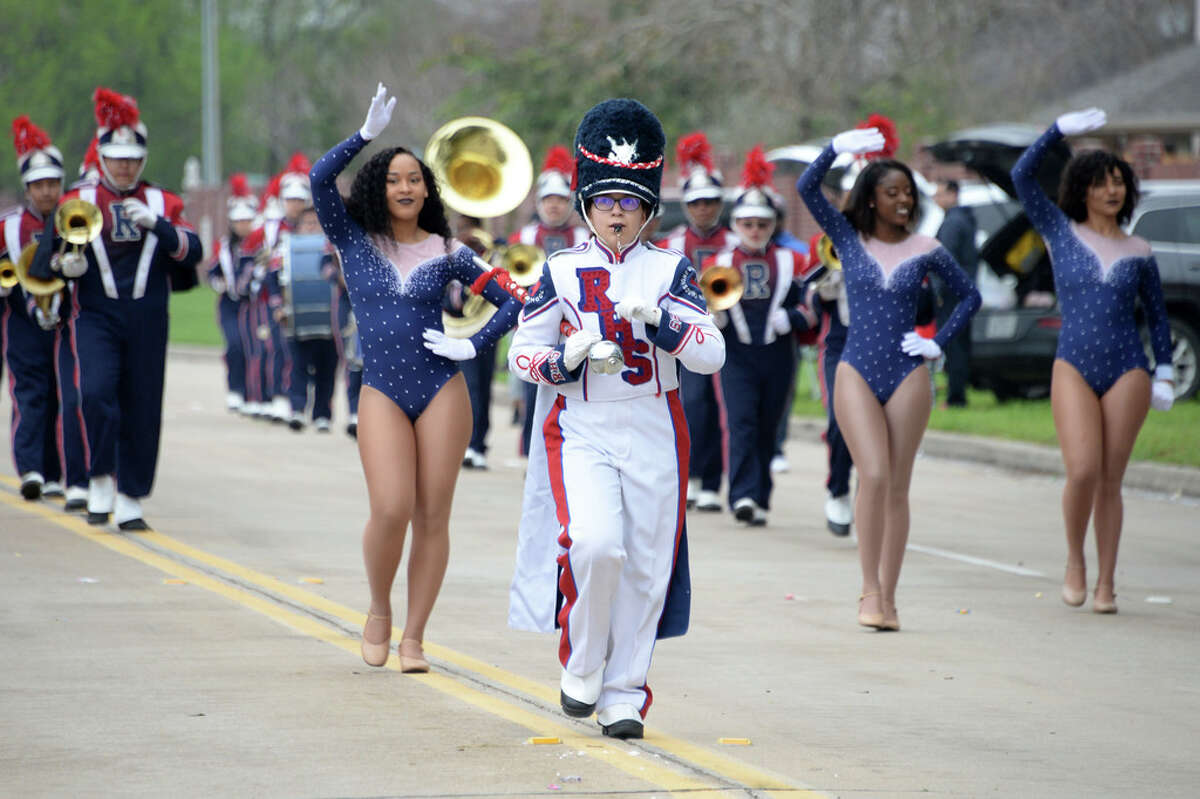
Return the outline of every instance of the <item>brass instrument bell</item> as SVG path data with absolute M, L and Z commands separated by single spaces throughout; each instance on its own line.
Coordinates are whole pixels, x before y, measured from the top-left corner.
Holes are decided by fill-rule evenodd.
M 517 243 L 509 246 L 504 250 L 500 264 L 512 277 L 515 283 L 523 287 L 527 287 L 537 283 L 541 276 L 540 268 L 545 261 L 546 257 L 545 251 L 535 245 Z
M 711 266 L 702 272 L 699 283 L 704 294 L 709 312 L 725 311 L 739 302 L 744 292 L 743 280 L 739 270 L 732 267 L 720 266 Z
M 67 284 L 65 280 L 57 277 L 45 280 L 32 276 L 29 271 L 38 246 L 37 242 L 30 242 L 22 251 L 19 259 L 15 266 L 15 273 L 17 281 L 25 293 L 34 298 L 36 306 L 42 310 L 43 314 L 49 318 L 57 318 L 56 300 Z
M 480 218 L 503 216 L 513 210 L 525 199 L 533 183 L 533 168 L 528 149 L 518 135 L 505 125 L 484 117 L 461 117 L 445 124 L 434 133 L 425 148 L 424 159 L 439 181 L 443 200 L 448 207 L 465 215 Z
M 10 259 L 5 259 L 0 262 L 0 289 L 10 289 L 18 284 L 16 268 Z
M 497 311 L 497 307 L 482 297 L 471 293 L 464 286 L 465 297 L 460 316 L 443 311 L 442 319 L 444 331 L 448 337 L 460 339 L 468 338 L 478 332 Z M 494 237 L 483 228 L 473 228 L 459 235 L 460 241 L 477 253 L 477 263 L 488 264 L 496 249 Z
M 57 268 L 66 278 L 78 278 L 87 270 L 87 263 L 82 249 L 100 234 L 103 226 L 103 219 L 99 208 L 94 204 L 78 198 L 73 198 L 59 205 L 54 217 L 55 227 L 63 242 L 58 255 Z
M 822 234 L 817 241 L 817 252 L 820 262 L 825 265 L 828 270 L 838 270 L 842 269 L 840 260 L 836 254 L 831 240 L 828 234 Z

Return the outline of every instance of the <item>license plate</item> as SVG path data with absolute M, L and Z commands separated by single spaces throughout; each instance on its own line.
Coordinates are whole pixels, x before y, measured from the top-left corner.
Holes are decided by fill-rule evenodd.
M 989 316 L 984 327 L 984 338 L 988 340 L 1005 339 L 1013 339 L 1016 335 L 1019 320 L 1016 315 L 1011 313 L 998 313 Z

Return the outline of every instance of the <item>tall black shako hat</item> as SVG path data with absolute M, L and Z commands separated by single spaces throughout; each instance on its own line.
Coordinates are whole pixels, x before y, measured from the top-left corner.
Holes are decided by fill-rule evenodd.
M 607 192 L 624 192 L 638 197 L 650 206 L 648 217 L 652 217 L 658 204 L 664 158 L 665 136 L 660 122 L 648 108 L 636 100 L 622 98 L 603 101 L 588 111 L 579 125 L 574 142 L 576 165 L 576 206 L 582 216 L 587 198 Z

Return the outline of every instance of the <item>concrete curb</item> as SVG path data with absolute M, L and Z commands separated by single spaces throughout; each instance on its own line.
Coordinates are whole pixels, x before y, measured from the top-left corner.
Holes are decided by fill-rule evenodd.
M 922 445 L 924 453 L 934 457 L 983 463 L 1011 471 L 1062 476 L 1064 471 L 1060 450 L 1056 447 L 999 439 L 929 430 L 925 434 Z M 1172 496 L 1186 496 L 1200 498 L 1200 469 L 1134 460 L 1127 468 L 1123 486 L 1162 493 Z M 793 417 L 791 424 L 791 435 L 809 440 L 819 441 L 826 424 L 824 418 Z

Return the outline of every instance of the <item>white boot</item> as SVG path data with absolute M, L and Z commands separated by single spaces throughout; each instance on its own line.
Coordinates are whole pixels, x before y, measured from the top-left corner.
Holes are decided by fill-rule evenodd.
M 64 509 L 68 511 L 86 510 L 89 493 L 87 489 L 81 486 L 71 486 L 66 489 Z
M 605 736 L 622 739 L 639 739 L 643 737 L 643 722 L 637 707 L 631 704 L 616 704 L 601 709 L 596 716 Z
M 120 530 L 146 530 L 150 529 L 143 519 L 143 512 L 139 501 L 122 493 L 118 493 L 116 497 L 114 515 L 114 520 Z
M 40 498 L 43 491 L 44 479 L 42 475 L 34 470 L 21 475 L 21 495 L 27 500 L 35 500 Z
M 697 495 L 695 506 L 697 510 L 707 512 L 718 512 L 722 509 L 719 495 L 717 491 L 704 490 L 700 490 Z
M 99 525 L 108 523 L 109 515 L 113 509 L 116 492 L 115 479 L 111 474 L 91 478 L 89 482 L 87 507 L 89 524 Z
M 227 410 L 234 412 L 238 412 L 242 410 L 243 405 L 243 401 L 242 397 L 239 393 L 230 391 L 232 392 L 227 392 L 226 399 L 226 404 Z
M 827 526 L 831 533 L 839 537 L 849 535 L 851 525 L 853 518 L 853 512 L 849 494 L 838 497 L 828 496 L 825 503 L 825 513 L 827 521 Z
M 560 704 L 567 715 L 578 718 L 585 718 L 591 715 L 603 687 L 603 678 L 604 668 L 602 664 L 596 671 L 589 675 L 582 677 L 571 674 L 564 668 L 561 673 L 560 684 Z
M 274 397 L 270 406 L 270 414 L 273 420 L 277 422 L 287 422 L 291 414 L 291 405 L 289 399 L 283 396 Z

